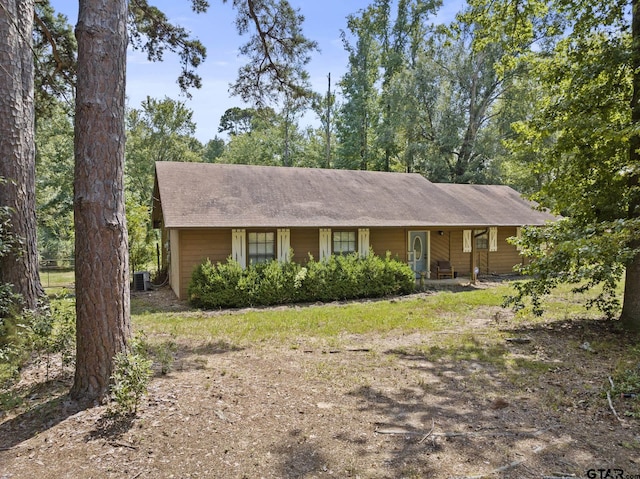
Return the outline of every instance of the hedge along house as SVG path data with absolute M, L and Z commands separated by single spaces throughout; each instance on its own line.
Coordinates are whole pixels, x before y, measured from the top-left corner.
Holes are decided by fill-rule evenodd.
M 448 260 L 458 275 L 469 275 L 476 267 L 481 274 L 510 272 L 523 260 L 515 246 L 508 244 L 507 238 L 518 235 L 518 228 L 524 225 L 541 225 L 555 218 L 548 213 L 537 211 L 514 190 L 506 186 L 483 185 L 434 184 L 418 174 L 343 170 L 173 162 L 157 162 L 153 211 L 154 226 L 162 231 L 163 263 L 168 269 L 171 287 L 179 298 L 185 298 L 193 269 L 207 258 L 214 262 L 224 262 L 230 257 L 244 266 L 266 260 L 306 262 L 309 256 L 321 260 L 332 254 L 352 253 L 384 255 L 389 251 L 393 257 L 410 264 L 417 277 L 435 278 L 436 260 Z

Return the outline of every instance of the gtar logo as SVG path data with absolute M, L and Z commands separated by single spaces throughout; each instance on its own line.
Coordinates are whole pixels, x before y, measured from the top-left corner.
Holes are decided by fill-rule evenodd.
M 624 471 L 621 469 L 591 469 L 587 471 L 587 477 L 590 479 L 624 479 Z

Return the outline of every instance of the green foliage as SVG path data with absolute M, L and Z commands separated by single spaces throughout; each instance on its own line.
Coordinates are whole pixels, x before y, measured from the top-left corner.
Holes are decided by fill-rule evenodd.
M 127 416 L 136 414 L 141 401 L 147 391 L 152 374 L 152 361 L 147 356 L 146 348 L 143 342 L 135 339 L 132 343 L 131 351 L 118 353 L 115 357 L 113 371 L 111 377 L 111 385 L 110 390 L 112 402 L 110 406 L 110 413 L 115 416 Z
M 345 33 L 342 34 L 343 43 L 349 54 L 349 69 L 343 77 L 340 84 L 345 100 L 340 110 L 340 114 L 337 120 L 337 133 L 340 144 L 338 152 L 339 154 L 334 163 L 336 168 L 368 170 L 372 158 L 376 156 L 372 151 L 374 144 L 374 135 L 373 131 L 376 126 L 379 115 L 377 99 L 378 92 L 375 86 L 379 79 L 380 53 L 380 46 L 374 34 L 369 27 L 371 20 L 371 12 L 365 11 L 361 18 L 353 16 L 348 17 L 348 28 L 351 33 L 356 36 L 355 45 L 350 44 Z
M 161 100 L 148 97 L 141 104 L 140 109 L 132 109 L 128 111 L 126 123 L 127 129 L 127 144 L 125 164 L 126 206 L 130 253 L 130 268 L 133 272 L 144 268 L 154 259 L 157 236 L 151 221 L 151 205 L 154 185 L 155 161 L 204 161 L 205 149 L 194 136 L 196 126 L 192 119 L 193 112 L 187 108 L 184 103 L 166 97 Z
M 246 120 L 251 122 L 240 126 L 234 126 L 238 132 L 231 134 L 230 141 L 217 161 L 221 163 L 275 166 L 317 166 L 313 163 L 310 164 L 304 153 L 304 147 L 307 142 L 297 125 L 297 118 L 302 111 L 302 106 L 298 103 L 285 102 L 283 113 L 277 113 L 271 108 L 240 110 L 240 112 L 249 112 Z M 229 109 L 221 119 L 221 122 L 229 123 L 228 113 L 235 109 Z M 236 113 L 239 117 L 242 113 Z
M 73 363 L 75 356 L 75 340 L 76 336 L 75 311 L 73 302 L 67 298 L 62 297 L 53 299 L 50 305 L 37 311 L 26 311 L 23 316 L 23 323 L 19 326 L 21 327 L 26 350 L 36 354 L 36 362 L 43 361 L 46 366 L 46 377 L 48 381 L 52 357 L 59 354 L 61 358 L 61 364 L 63 368 Z
M 73 174 L 74 166 L 73 143 L 73 122 L 63 103 L 49 105 L 48 115 L 38 118 L 36 129 L 36 202 L 38 225 L 38 249 L 42 259 L 55 260 L 74 257 L 73 192 Z
M 224 140 L 215 136 L 214 139 L 209 140 L 204 146 L 204 161 L 208 163 L 215 163 L 221 157 L 224 152 L 226 144 Z
M 275 125 L 267 129 L 232 136 L 225 150 L 219 159 L 219 163 L 236 164 L 260 165 L 269 166 L 281 166 L 281 156 L 283 149 L 283 145 L 277 128 Z
M 170 370 L 174 360 L 174 355 L 178 348 L 177 344 L 173 341 L 167 341 L 160 344 L 155 345 L 151 347 L 151 353 L 160 366 L 160 371 L 163 375 L 167 374 Z
M 518 309 L 524 307 L 526 297 L 531 299 L 534 314 L 541 315 L 543 311 L 542 300 L 555 288 L 564 283 L 575 285 L 571 291 L 577 293 L 598 290 L 598 294 L 587 301 L 587 307 L 596 307 L 611 319 L 619 312 L 620 304 L 617 286 L 625 271 L 624 266 L 637 252 L 629 247 L 631 238 L 639 234 L 640 222 L 631 228 L 628 221 L 602 222 L 586 227 L 573 219 L 567 218 L 545 227 L 524 229 L 519 243 L 522 248 L 522 254 L 531 260 L 519 268 L 520 273 L 531 276 L 532 280 L 515 282 L 516 294 L 507 298 L 506 304 L 514 305 Z
M 250 108 L 244 109 L 237 107 L 233 107 L 226 110 L 220 119 L 218 133 L 227 132 L 232 136 L 245 133 L 250 133 L 253 128 L 253 120 L 257 113 L 255 109 Z
M 36 362 L 44 362 L 48 380 L 53 355 L 61 357 L 61 368 L 72 365 L 75 355 L 75 309 L 72 301 L 63 295 L 52 299 L 49 305 L 35 311 L 26 310 L 19 315 L 10 308 L 8 316 L 0 317 L 0 385 L 6 385 L 18 378 L 20 370 L 28 359 L 32 358 Z
M 155 254 L 156 234 L 155 230 L 150 228 L 151 208 L 145 204 L 136 204 L 127 194 L 126 209 L 128 238 L 129 240 L 129 251 L 130 271 L 135 272 L 146 268 L 149 263 L 152 262 Z
M 222 307 L 247 306 L 242 301 L 244 298 L 237 293 L 237 287 L 245 274 L 241 266 L 230 258 L 226 263 L 213 264 L 208 260 L 198 266 L 193 272 L 188 291 L 189 298 L 193 305 L 197 307 Z
M 38 119 L 48 117 L 54 109 L 59 108 L 59 101 L 67 101 L 65 108 L 68 110 L 72 108 L 73 89 L 76 81 L 76 63 L 77 45 L 73 27 L 69 23 L 67 17 L 61 14 L 56 14 L 48 1 L 44 2 L 35 2 L 35 18 L 32 49 L 36 58 L 35 91 L 35 103 L 36 115 Z
M 427 27 L 427 18 L 437 10 L 438 2 L 419 0 L 405 0 L 394 3 L 397 9 L 394 19 L 391 11 L 392 1 L 380 0 L 348 18 L 349 37 L 343 33 L 343 42 L 349 54 L 349 69 L 340 83 L 345 100 L 337 117 L 337 134 L 340 141 L 335 166 L 339 168 L 418 172 L 435 181 L 462 183 L 485 183 L 498 181 L 498 158 L 504 155 L 503 139 L 511 134 L 510 122 L 526 118 L 527 108 L 515 109 L 511 105 L 522 101 L 509 101 L 506 97 L 514 78 L 513 72 L 498 72 L 496 67 L 504 50 L 499 42 L 487 42 L 481 52 L 472 48 L 476 33 L 473 19 L 461 15 L 449 26 Z
M 519 285 L 514 304 L 519 305 L 524 296 L 531 295 L 535 311 L 541 311 L 540 298 L 561 282 L 575 284 L 578 292 L 601 285 L 603 291 L 592 303 L 611 317 L 619 311 L 619 300 L 613 296 L 614 286 L 626 270 L 624 301 L 621 317 L 624 326 L 633 329 L 640 328 L 640 313 L 636 297 L 639 283 L 640 245 L 637 239 L 640 214 L 640 138 L 638 127 L 640 104 L 636 101 L 640 84 L 640 44 L 637 30 L 630 25 L 639 21 L 639 10 L 623 2 L 577 2 L 527 0 L 523 2 L 473 0 L 470 13 L 479 31 L 474 49 L 481 51 L 489 40 L 502 42 L 506 53 L 501 62 L 501 70 L 506 72 L 523 63 L 531 80 L 537 83 L 537 97 L 533 99 L 527 119 L 513 124 L 514 134 L 507 143 L 513 159 L 541 181 L 541 189 L 532 197 L 542 205 L 568 218 L 555 226 L 526 236 L 526 253 L 531 253 L 534 261 L 523 271 L 534 276 L 531 283 Z
M 196 126 L 192 119 L 193 112 L 185 106 L 184 102 L 177 101 L 167 97 L 160 100 L 148 97 L 141 104 L 139 109 L 128 110 L 126 122 L 127 134 L 126 165 L 126 188 L 132 199 L 140 204 L 149 205 L 153 191 L 155 170 L 154 166 L 156 161 L 203 161 L 204 152 L 202 146 L 193 136 L 195 132 Z
M 212 264 L 208 259 L 194 270 L 188 291 L 190 301 L 195 307 L 210 308 L 244 307 L 248 306 L 281 304 L 310 301 L 329 301 L 368 297 L 379 297 L 394 294 L 406 294 L 412 292 L 415 286 L 414 274 L 406 264 L 391 259 L 390 255 L 381 258 L 371 254 L 364 259 L 355 254 L 344 256 L 332 256 L 324 261 L 315 261 L 311 259 L 303 266 L 296 263 L 282 263 L 275 261 L 254 265 L 243 270 L 238 263 L 230 259 L 225 263 Z

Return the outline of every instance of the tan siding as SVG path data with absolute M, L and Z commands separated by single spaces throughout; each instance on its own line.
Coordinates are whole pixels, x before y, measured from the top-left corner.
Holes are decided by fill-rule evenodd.
M 192 230 L 180 230 L 180 247 L 181 251 L 180 260 L 180 298 L 187 298 L 187 291 L 193 270 L 200 264 L 208 258 L 214 263 L 226 261 L 231 253 L 232 234 L 230 229 L 194 229 Z
M 407 230 L 403 228 L 370 228 L 370 246 L 373 250 L 375 255 L 384 257 L 388 250 L 391 254 L 392 259 L 397 257 L 400 261 L 407 261 Z
M 479 267 L 479 274 L 488 274 L 492 272 L 489 265 L 489 254 L 490 254 L 488 249 L 481 250 L 476 250 L 476 257 L 477 259 L 475 264 Z
M 522 257 L 515 246 L 507 243 L 507 238 L 516 235 L 516 227 L 504 227 L 502 228 L 498 228 L 498 240 L 497 251 L 493 252 L 489 252 L 489 265 L 488 269 L 490 273 L 500 274 L 504 274 L 513 272 L 513 266 L 522 263 Z
M 463 253 L 463 230 L 452 230 L 450 233 L 450 255 L 451 253 L 450 261 L 455 271 L 456 271 L 463 275 L 470 275 L 470 253 Z
M 304 264 L 308 261 L 309 254 L 311 254 L 316 261 L 319 257 L 319 229 L 315 228 L 299 228 L 297 229 L 291 229 L 291 246 L 294 256 L 293 261 Z
M 225 262 L 231 253 L 232 229 L 188 229 L 188 230 L 169 230 L 171 253 L 170 282 L 173 289 L 181 300 L 187 297 L 187 290 L 193 269 L 207 258 L 214 262 Z M 456 271 L 463 275 L 469 275 L 470 254 L 462 252 L 463 230 L 443 230 L 443 235 L 438 234 L 438 230 L 430 230 L 430 241 L 432 270 L 436 259 L 449 259 Z M 481 259 L 482 272 L 502 274 L 512 272 L 514 265 L 523 261 L 515 246 L 506 243 L 506 238 L 516 235 L 516 227 L 510 228 L 498 228 L 498 251 L 488 253 L 488 259 Z M 408 232 L 407 228 L 370 228 L 370 245 L 376 255 L 383 256 L 390 250 L 392 257 L 406 261 L 407 238 Z M 315 228 L 291 228 L 291 247 L 294 253 L 294 261 L 301 263 L 307 262 L 309 252 L 317 260 L 319 255 L 319 230 Z M 486 256 L 488 252 L 477 252 Z
M 435 278 L 436 269 L 435 265 L 437 260 L 450 260 L 450 245 L 451 235 L 450 231 L 440 230 L 431 230 L 430 233 L 430 257 L 431 263 L 430 268 L 432 272 L 432 278 Z M 439 235 L 439 231 L 443 231 L 443 235 Z
M 515 246 L 511 245 L 506 242 L 507 238 L 516 234 L 516 227 L 500 227 L 498 230 L 498 249 L 494 252 L 483 250 L 476 251 L 477 257 L 476 263 L 480 268 L 481 274 L 505 274 L 513 271 L 513 266 L 520 263 L 523 260 Z M 463 230 L 453 230 L 450 232 L 445 232 L 445 238 L 450 234 L 450 260 L 455 270 L 464 275 L 470 274 L 470 253 L 464 253 L 462 242 Z M 436 253 L 436 249 L 440 246 L 435 244 L 434 238 L 438 238 L 436 233 L 432 233 L 432 260 L 438 259 Z M 444 255 L 444 250 L 438 249 L 437 252 Z

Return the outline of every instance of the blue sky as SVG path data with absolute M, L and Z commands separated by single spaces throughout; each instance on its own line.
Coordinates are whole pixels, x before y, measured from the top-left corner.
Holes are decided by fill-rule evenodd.
M 235 12 L 230 2 L 223 3 L 219 0 L 211 0 L 209 12 L 198 15 L 192 12 L 189 0 L 149 0 L 151 4 L 161 9 L 171 21 L 185 27 L 207 47 L 207 59 L 197 70 L 203 79 L 202 89 L 191 91 L 192 99 L 181 96 L 176 82 L 180 69 L 177 57 L 168 53 L 162 63 L 149 63 L 143 53 L 129 50 L 127 70 L 127 94 L 129 107 L 137 108 L 147 96 L 161 99 L 166 96 L 185 102 L 186 106 L 194 112 L 193 118 L 197 125 L 196 137 L 203 143 L 216 136 L 220 118 L 227 109 L 235 106 L 246 107 L 239 98 L 230 96 L 228 92 L 229 86 L 235 79 L 239 67 L 243 65 L 243 59 L 238 56 L 238 49 L 246 40 L 238 35 L 235 29 Z M 340 38 L 340 31 L 346 28 L 346 16 L 357 12 L 370 4 L 370 0 L 289 0 L 292 6 L 299 9 L 305 18 L 303 29 L 305 35 L 318 43 L 320 51 L 314 53 L 307 68 L 313 89 L 325 93 L 327 85 L 327 75 L 331 73 L 333 89 L 347 67 L 347 56 Z M 69 0 L 50 0 L 53 7 L 68 16 L 70 23 L 75 24 L 77 19 L 77 2 Z M 439 13 L 438 21 L 449 21 L 460 10 L 463 0 L 444 0 L 444 4 Z M 313 113 L 303 117 L 302 124 L 314 123 Z

